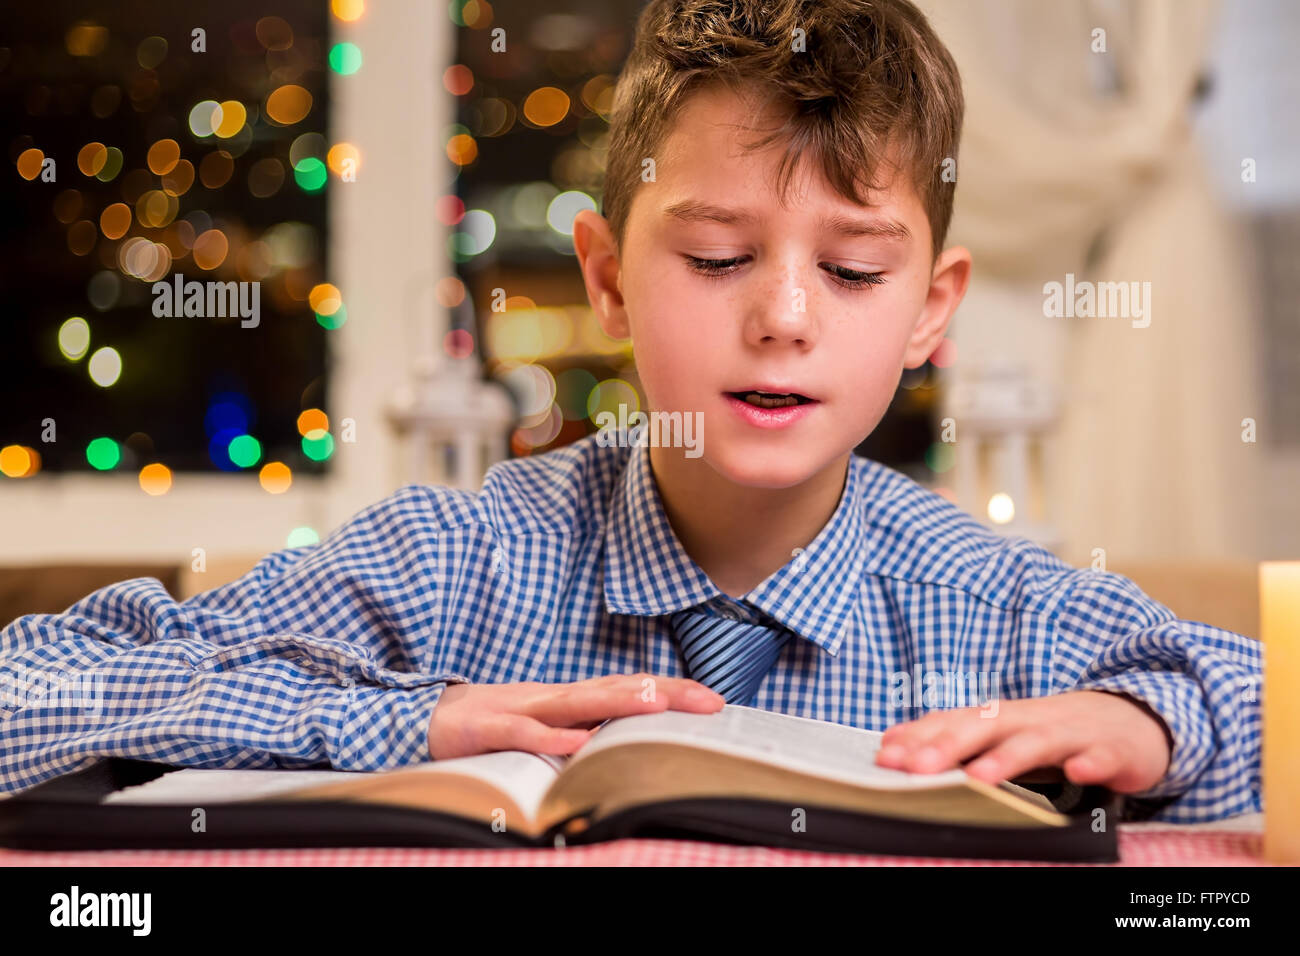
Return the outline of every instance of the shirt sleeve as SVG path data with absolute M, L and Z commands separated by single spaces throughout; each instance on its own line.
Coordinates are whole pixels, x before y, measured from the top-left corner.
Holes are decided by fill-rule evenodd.
M 1256 640 L 1204 623 L 1179 620 L 1171 610 L 1143 593 L 1131 580 L 1112 572 L 1075 569 L 1075 578 L 1059 616 L 1052 660 L 1053 692 L 1092 690 L 1121 694 L 1145 705 L 1161 720 L 1172 743 L 1171 760 L 1166 776 L 1148 791 L 1127 795 L 1125 817 L 1188 823 L 1209 821 L 1262 809 L 1260 762 L 1262 682 L 1262 646 Z
M 274 552 L 238 581 L 179 603 L 154 578 L 133 579 L 98 590 L 60 614 L 27 615 L 0 631 L 0 792 L 13 793 L 111 756 L 206 768 L 298 768 L 326 763 L 339 770 L 373 771 L 429 760 L 427 729 L 432 711 L 448 683 L 469 681 L 459 674 L 420 669 L 405 629 L 419 630 L 432 658 L 443 606 L 426 582 L 441 527 L 436 511 L 428 507 L 434 489 L 411 486 L 362 513 L 317 545 Z

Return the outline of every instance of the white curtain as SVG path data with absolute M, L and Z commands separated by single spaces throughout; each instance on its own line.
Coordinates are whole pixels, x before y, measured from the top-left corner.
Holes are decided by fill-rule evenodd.
M 1046 493 L 1065 559 L 1084 564 L 1095 547 L 1120 560 L 1254 555 L 1258 530 L 1252 519 L 1260 445 L 1242 442 L 1242 419 L 1259 417 L 1262 397 L 1254 376 L 1255 334 L 1245 237 L 1214 201 L 1190 127 L 1193 92 L 1215 21 L 1215 5 L 1205 0 L 1051 0 L 919 0 L 961 70 L 968 108 L 958 167 L 956 211 L 948 243 L 967 245 L 975 257 L 972 287 L 951 328 L 958 355 L 954 377 L 990 358 L 1021 360 L 1058 391 L 1062 416 L 1045 448 Z M 1064 282 L 1068 272 L 1078 280 L 1151 282 L 1150 325 L 1139 329 L 1127 318 L 1050 318 L 1043 315 L 1044 282 Z M 1104 30 L 1105 52 L 1093 52 L 1097 31 Z

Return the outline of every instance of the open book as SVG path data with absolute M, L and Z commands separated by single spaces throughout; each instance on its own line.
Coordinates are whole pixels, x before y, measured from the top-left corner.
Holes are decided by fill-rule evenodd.
M 1082 813 L 1061 813 L 1044 794 L 1008 782 L 990 786 L 958 769 L 936 774 L 912 774 L 875 765 L 880 733 L 730 704 L 714 715 L 669 711 L 608 720 L 575 755 L 565 758 L 510 751 L 430 762 L 391 771 L 360 773 L 326 770 L 178 770 L 102 796 L 101 810 L 202 808 L 208 816 L 232 808 L 309 812 L 313 806 L 351 809 L 389 812 L 387 828 L 404 813 L 422 819 L 423 845 L 547 845 L 590 842 L 636 835 L 682 836 L 800 848 L 1056 859 L 1114 859 L 1113 825 L 1098 831 Z M 454 824 L 440 844 L 432 820 Z

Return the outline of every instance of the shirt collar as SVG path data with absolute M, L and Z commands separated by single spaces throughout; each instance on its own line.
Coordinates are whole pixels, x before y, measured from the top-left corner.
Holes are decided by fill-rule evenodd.
M 646 445 L 634 445 L 612 496 L 606 523 L 604 567 L 604 600 L 609 614 L 662 616 L 724 595 L 687 554 L 672 529 L 661 501 Z M 835 655 L 847 631 L 864 564 L 866 521 L 862 511 L 868 461 L 851 455 L 845 485 L 836 509 L 813 543 L 741 598 L 797 634 Z

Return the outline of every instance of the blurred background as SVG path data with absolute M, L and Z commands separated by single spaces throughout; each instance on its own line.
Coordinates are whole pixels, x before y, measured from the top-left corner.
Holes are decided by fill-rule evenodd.
M 0 332 L 0 617 L 61 608 L 98 585 L 148 572 L 182 595 L 219 585 L 274 549 L 312 544 L 357 511 L 410 481 L 476 487 L 490 463 L 560 447 L 593 432 L 597 413 L 643 402 L 629 343 L 606 338 L 592 316 L 572 248 L 571 221 L 580 208 L 600 209 L 610 104 L 641 1 L 225 0 L 219 3 L 45 1 L 0 10 L 0 98 L 8 171 L 0 188 L 0 282 L 8 312 Z M 1071 563 L 1125 572 L 1182 615 L 1253 633 L 1255 563 L 1300 549 L 1300 127 L 1300 76 L 1290 52 L 1300 40 L 1300 8 L 1283 0 L 924 0 L 920 4 L 959 63 L 968 103 L 951 242 L 972 249 L 976 276 L 946 341 L 922 368 L 906 372 L 885 421 L 857 451 L 902 471 L 1000 531 L 1036 540 Z M 151 286 L 187 280 L 258 283 L 259 317 L 157 317 Z M 1124 315 L 1046 315 L 1046 287 L 1091 282 L 1148 290 Z

